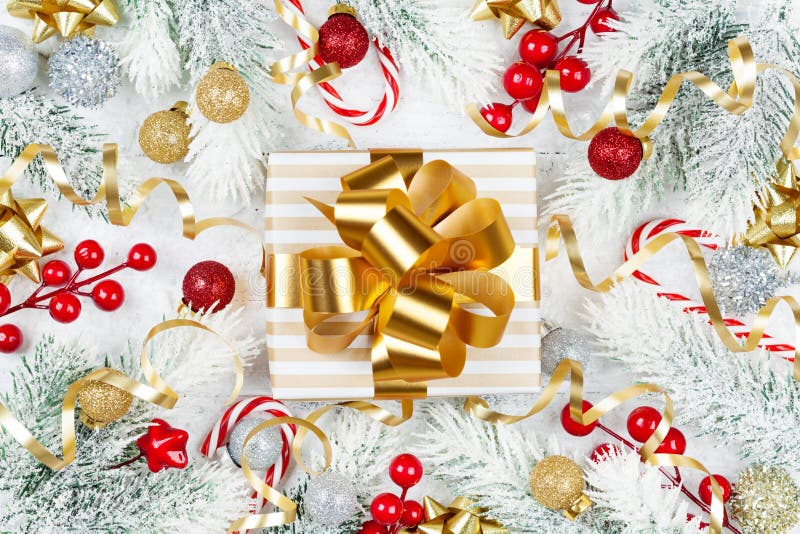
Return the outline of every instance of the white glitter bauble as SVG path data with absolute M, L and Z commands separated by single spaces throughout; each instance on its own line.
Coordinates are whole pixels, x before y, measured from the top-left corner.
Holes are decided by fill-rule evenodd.
M 72 105 L 90 108 L 98 108 L 109 98 L 113 97 L 119 88 L 121 76 L 119 55 L 112 46 L 102 41 L 79 36 L 63 44 L 50 58 L 49 67 L 50 87 L 61 97 Z
M 541 345 L 541 369 L 543 374 L 551 375 L 560 362 L 565 359 L 570 359 L 578 361 L 586 369 L 590 360 L 590 355 L 587 341 L 584 336 L 574 330 L 558 327 L 546 334 L 542 340 Z
M 246 457 L 249 467 L 256 470 L 265 469 L 276 463 L 281 454 L 283 444 L 279 426 L 273 426 L 259 432 L 247 443 Z M 266 420 L 273 418 L 267 414 L 254 414 L 238 422 L 230 434 L 227 450 L 231 458 L 237 465 L 241 467 L 241 457 L 245 440 L 248 434 L 257 426 Z
M 305 514 L 315 522 L 330 527 L 337 527 L 350 518 L 356 511 L 358 507 L 357 492 L 354 484 L 344 476 L 334 472 L 326 471 L 319 476 L 310 478 L 303 502 Z
M 34 50 L 29 38 L 17 29 L 5 26 L 0 26 L 0 98 L 4 98 L 14 96 L 32 88 L 34 84 L 38 70 L 38 55 Z

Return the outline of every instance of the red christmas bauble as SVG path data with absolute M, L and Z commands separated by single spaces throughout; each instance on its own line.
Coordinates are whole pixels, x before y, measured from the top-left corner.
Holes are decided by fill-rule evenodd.
M 392 481 L 402 488 L 407 489 L 417 484 L 421 479 L 423 475 L 423 468 L 422 464 L 418 458 L 412 454 L 406 453 L 396 456 L 391 462 L 389 468 L 389 474 Z
M 10 292 L 8 288 L 5 284 L 0 283 L 0 315 L 5 314 L 11 306 L 12 302 L 12 298 Z
M 319 54 L 326 63 L 337 63 L 343 69 L 355 66 L 364 58 L 369 48 L 370 42 L 367 31 L 356 17 L 348 13 L 335 13 L 319 28 Z
M 638 138 L 625 134 L 616 127 L 609 127 L 597 133 L 590 142 L 588 150 L 588 158 L 591 168 L 600 176 L 609 180 L 620 180 L 631 176 L 637 169 L 643 157 L 643 147 L 641 142 Z
M 104 311 L 113 311 L 119 309 L 124 302 L 125 293 L 121 284 L 114 280 L 103 280 L 94 287 L 91 294 L 94 302 L 98 308 Z
M 597 11 L 594 16 L 590 21 L 590 27 L 595 34 L 607 33 L 617 31 L 608 24 L 610 20 L 618 21 L 619 17 L 616 11 L 611 8 L 604 8 Z
M 127 265 L 137 271 L 145 271 L 151 269 L 157 263 L 157 254 L 153 247 L 145 243 L 139 243 L 132 247 L 129 252 L 127 261 Z
M 640 406 L 631 411 L 627 419 L 627 428 L 628 432 L 633 439 L 640 442 L 645 442 L 653 433 L 660 422 L 662 416 L 655 408 L 647 406 Z
M 70 293 L 60 293 L 51 298 L 48 306 L 51 317 L 58 322 L 63 323 L 70 323 L 74 321 L 80 316 L 81 310 L 81 302 L 76 296 Z
M 0 325 L 0 352 L 5 353 L 12 353 L 18 350 L 21 346 L 23 342 L 23 335 L 21 330 L 16 325 L 10 324 Z
M 541 93 L 543 85 L 543 79 L 539 70 L 530 64 L 520 61 L 512 64 L 505 72 L 503 79 L 503 84 L 505 89 L 510 96 L 516 100 L 523 100 L 536 97 Z
M 386 530 L 385 527 L 376 521 L 371 520 L 362 524 L 358 534 L 386 534 Z
M 370 506 L 370 511 L 374 520 L 383 525 L 390 525 L 397 522 L 401 519 L 403 511 L 403 503 L 399 497 L 389 492 L 377 495 L 373 500 Z
M 585 436 L 591 433 L 596 428 L 600 421 L 596 421 L 588 425 L 584 425 L 573 420 L 571 415 L 569 402 L 567 403 L 561 412 L 560 419 L 562 426 L 567 433 L 576 436 Z M 588 401 L 584 400 L 582 403 L 582 410 L 584 414 L 586 412 L 594 406 Z
M 412 500 L 408 500 L 403 502 L 403 513 L 400 522 L 403 526 L 415 528 L 424 520 L 424 511 L 422 506 L 419 502 Z
M 617 446 L 611 443 L 603 443 L 593 449 L 590 458 L 592 462 L 597 463 L 604 461 L 612 456 L 617 456 L 621 454 L 621 449 Z
M 662 443 L 655 449 L 655 453 L 674 454 L 682 454 L 686 451 L 687 442 L 685 437 L 681 431 L 674 427 L 671 427 Z
M 538 97 L 530 99 L 520 102 L 525 110 L 531 113 L 535 113 L 537 107 L 541 98 Z
M 74 258 L 78 266 L 84 269 L 93 269 L 99 267 L 102 263 L 104 259 L 104 251 L 100 244 L 94 240 L 86 240 L 81 242 L 75 247 Z
M 524 34 L 519 45 L 519 54 L 522 60 L 528 63 L 532 64 L 541 69 L 550 67 L 558 51 L 558 42 L 555 36 L 545 30 L 535 29 Z
M 555 63 L 553 69 L 560 71 L 560 85 L 562 90 L 568 92 L 578 92 L 587 86 L 591 78 L 591 72 L 586 62 L 575 56 L 566 56 Z
M 197 263 L 187 271 L 182 284 L 183 302 L 194 311 L 207 310 L 219 311 L 225 308 L 231 301 L 235 292 L 235 281 L 232 273 L 226 266 L 218 262 L 209 260 Z
M 500 103 L 492 103 L 481 108 L 480 112 L 484 119 L 495 129 L 504 133 L 511 127 L 513 118 L 513 110 L 512 106 Z
M 174 428 L 164 420 L 156 418 L 148 428 L 147 433 L 137 439 L 136 444 L 142 456 L 146 458 L 149 470 L 154 473 L 166 468 L 173 468 L 184 469 L 188 464 L 188 455 L 186 450 L 188 434 L 185 430 Z
M 45 284 L 49 286 L 60 286 L 66 283 L 69 279 L 71 275 L 71 270 L 69 266 L 66 262 L 59 260 L 52 260 L 45 264 L 42 270 L 42 279 Z
M 698 492 L 701 499 L 705 504 L 710 505 L 712 501 L 713 491 L 710 476 L 707 476 L 701 480 L 698 488 Z M 730 499 L 732 490 L 730 482 L 724 477 L 722 475 L 714 474 L 714 478 L 722 491 L 723 502 L 726 502 Z

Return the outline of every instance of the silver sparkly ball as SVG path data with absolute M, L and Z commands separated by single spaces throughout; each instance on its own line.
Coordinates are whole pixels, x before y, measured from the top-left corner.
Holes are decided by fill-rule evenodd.
M 551 375 L 561 361 L 565 359 L 571 359 L 579 362 L 586 369 L 589 363 L 590 355 L 587 341 L 584 336 L 574 330 L 558 327 L 546 334 L 542 340 L 541 347 L 541 369 L 543 374 Z
M 4 98 L 14 96 L 32 88 L 34 84 L 38 70 L 38 55 L 34 50 L 29 38 L 17 29 L 5 26 L 0 26 L 0 98 Z
M 350 518 L 356 511 L 358 507 L 357 492 L 354 484 L 342 475 L 327 470 L 319 476 L 312 477 L 309 481 L 304 499 L 304 509 L 309 518 L 315 522 L 330 527 L 337 527 Z
M 739 316 L 755 313 L 778 291 L 787 286 L 798 282 L 796 276 L 780 268 L 767 250 L 743 245 L 738 245 L 719 250 L 711 258 L 708 265 L 711 282 L 717 301 L 724 313 Z
M 245 453 L 249 468 L 257 470 L 265 469 L 274 464 L 281 455 L 282 445 L 282 438 L 279 426 L 273 426 L 259 432 L 248 443 Z M 254 414 L 238 422 L 230 434 L 227 450 L 231 458 L 237 465 L 241 467 L 241 458 L 245 440 L 248 434 L 257 426 L 266 420 L 273 418 L 267 414 Z
M 63 44 L 50 58 L 49 67 L 50 87 L 69 104 L 89 108 L 98 108 L 108 99 L 116 94 L 121 82 L 120 60 L 118 53 L 108 44 L 102 41 L 79 36 Z

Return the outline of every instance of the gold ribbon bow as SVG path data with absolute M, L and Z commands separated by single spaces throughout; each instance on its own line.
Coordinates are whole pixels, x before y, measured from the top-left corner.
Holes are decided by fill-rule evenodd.
M 32 40 L 36 43 L 40 43 L 57 34 L 66 38 L 71 38 L 79 34 L 93 36 L 96 25 L 111 26 L 117 23 L 120 17 L 113 0 L 10 0 L 7 5 L 8 12 L 13 16 L 32 19 L 34 23 L 32 35 Z
M 296 254 L 272 254 L 268 287 L 268 307 L 303 307 L 309 348 L 320 353 L 340 353 L 360 335 L 372 328 L 372 366 L 376 398 L 424 398 L 427 380 L 459 376 L 466 360 L 466 345 L 483 348 L 496 345 L 501 339 L 515 302 L 514 291 L 497 269 L 515 252 L 515 244 L 499 203 L 491 198 L 477 198 L 474 181 L 442 160 L 432 161 L 421 167 L 421 154 L 414 152 L 383 156 L 374 152 L 372 164 L 342 177 L 342 191 L 333 207 L 308 198 L 336 228 L 345 246 L 321 246 Z M 469 311 L 475 302 L 493 313 L 488 316 Z M 366 311 L 366 316 L 343 323 L 350 314 Z
M 547 30 L 555 28 L 561 21 L 561 15 L 556 0 L 478 0 L 470 12 L 470 16 L 473 20 L 478 21 L 495 18 L 500 20 L 504 36 L 508 40 L 515 35 L 527 21 Z
M 398 534 L 509 534 L 508 529 L 498 522 L 481 516 L 486 510 L 474 507 L 475 502 L 465 497 L 456 497 L 448 507 L 427 496 L 423 500 L 425 522 L 420 524 L 415 530 L 401 529 Z
M 800 219 L 797 214 L 800 209 L 800 186 L 797 172 L 792 162 L 781 159 L 778 163 L 773 181 L 765 192 L 765 208 L 755 208 L 755 219 L 746 232 L 744 238 L 745 244 L 754 247 L 764 247 L 768 249 L 780 267 L 785 269 L 792 260 L 800 246 Z
M 65 246 L 61 240 L 41 225 L 48 206 L 44 199 L 15 199 L 10 189 L 0 192 L 0 282 L 6 283 L 18 272 L 36 283 L 40 283 L 40 273 L 38 259 L 61 250 Z

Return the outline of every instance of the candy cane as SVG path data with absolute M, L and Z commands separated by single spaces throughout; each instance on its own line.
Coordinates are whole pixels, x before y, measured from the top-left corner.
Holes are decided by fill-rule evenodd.
M 239 421 L 251 414 L 260 412 L 267 413 L 277 418 L 291 416 L 289 409 L 281 402 L 269 397 L 261 396 L 241 400 L 235 403 L 228 408 L 206 437 L 201 447 L 201 453 L 205 456 L 211 458 L 217 451 L 228 443 L 230 433 Z M 265 475 L 265 482 L 272 487 L 279 484 L 286 474 L 289 468 L 291 454 L 290 450 L 291 444 L 297 431 L 295 424 L 280 424 L 283 444 L 281 454 L 276 463 L 268 468 Z M 257 508 L 251 511 L 256 514 L 266 503 L 266 499 L 262 496 L 257 504 Z
M 656 219 L 640 226 L 633 233 L 625 249 L 624 256 L 626 261 L 650 241 L 664 233 L 676 233 L 694 238 L 700 245 L 713 250 L 717 249 L 720 241 L 718 237 L 704 230 L 687 225 L 684 221 L 676 219 Z M 695 312 L 702 315 L 707 315 L 707 311 L 704 305 L 680 293 L 674 292 L 658 292 L 658 296 L 665 298 L 682 306 L 684 312 Z M 794 353 L 795 349 L 793 345 L 779 342 L 766 333 L 761 337 L 764 342 L 758 346 L 787 360 L 794 361 Z M 734 318 L 724 318 L 725 323 L 737 338 L 746 338 L 750 332 L 749 327 L 744 323 Z M 633 274 L 634 277 L 645 283 L 660 287 L 664 287 L 651 276 L 637 269 Z
M 384 93 L 380 101 L 370 110 L 351 109 L 332 84 L 326 82 L 318 85 L 325 102 L 335 113 L 356 126 L 366 126 L 374 124 L 381 120 L 387 110 L 394 111 L 399 98 L 399 69 L 389 49 L 382 44 L 376 36 L 373 42 L 381 67 L 384 78 Z M 299 11 L 298 17 L 306 22 L 304 9 L 300 0 L 289 0 L 287 1 Z M 313 71 L 326 64 L 318 54 L 309 64 L 309 70 Z M 312 45 L 298 34 L 298 40 L 304 51 Z

